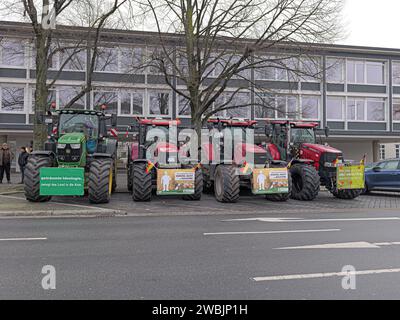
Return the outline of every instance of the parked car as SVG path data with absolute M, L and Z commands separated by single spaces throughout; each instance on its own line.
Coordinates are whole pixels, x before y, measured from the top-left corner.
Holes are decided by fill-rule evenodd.
M 373 164 L 373 166 L 371 166 L 365 170 L 365 188 L 364 193 L 374 190 L 387 191 L 400 191 L 400 159 L 388 159 Z

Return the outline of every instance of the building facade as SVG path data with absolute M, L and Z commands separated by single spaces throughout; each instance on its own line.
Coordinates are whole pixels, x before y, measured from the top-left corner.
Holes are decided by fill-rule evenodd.
M 256 106 L 225 111 L 217 116 L 249 118 L 259 120 L 290 118 L 290 114 L 296 114 L 296 119 L 318 121 L 321 128 L 330 127 L 330 135 L 326 142 L 343 151 L 346 159 L 359 160 L 365 153 L 369 162 L 379 160 L 382 150 L 380 144 L 400 142 L 400 49 L 393 49 L 331 45 L 318 46 L 315 56 L 323 72 L 320 78 L 291 77 L 289 72 L 276 68 L 250 70 L 247 76 L 251 79 L 246 87 L 235 99 L 255 102 L 258 96 L 256 88 L 270 88 L 278 93 L 269 96 L 276 109 L 267 111 Z M 186 101 L 171 90 L 157 70 L 151 67 L 139 68 L 144 58 L 157 47 L 157 34 L 148 32 L 105 30 L 93 77 L 94 90 L 87 94 L 76 103 L 73 107 L 91 109 L 106 104 L 108 112 L 117 114 L 120 132 L 125 132 L 128 125 L 132 124 L 133 116 L 172 118 L 179 118 L 189 124 L 190 112 Z M 34 108 L 35 68 L 34 50 L 31 28 L 26 23 L 0 22 L 0 142 L 8 142 L 17 153 L 18 146 L 29 145 L 32 139 L 32 123 Z M 82 50 L 66 64 L 50 92 L 49 103 L 55 103 L 57 108 L 61 108 L 80 91 L 88 72 L 87 62 L 90 54 Z M 50 80 L 65 61 L 68 52 L 62 51 L 53 56 L 49 73 Z M 224 99 L 239 86 L 243 86 L 243 79 L 233 79 L 220 101 Z M 305 59 L 300 68 L 315 68 Z M 218 72 L 217 65 L 209 77 Z M 126 156 L 122 147 L 120 157 Z M 64 42 L 73 41 L 67 37 Z

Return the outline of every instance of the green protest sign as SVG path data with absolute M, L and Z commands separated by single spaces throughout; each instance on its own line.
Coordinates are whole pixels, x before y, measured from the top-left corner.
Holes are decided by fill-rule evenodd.
M 84 195 L 84 168 L 75 168 L 50 167 L 46 168 L 40 168 L 40 195 L 47 196 L 59 195 L 60 196 L 69 196 L 73 195 L 80 196 Z

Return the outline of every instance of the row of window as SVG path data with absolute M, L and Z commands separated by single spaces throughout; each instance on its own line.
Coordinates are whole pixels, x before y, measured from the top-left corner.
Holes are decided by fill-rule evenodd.
M 256 67 L 254 73 L 255 80 L 296 81 L 300 80 L 311 81 L 321 79 L 322 62 L 320 57 L 302 57 L 301 59 L 294 57 L 264 56 L 266 57 L 255 58 Z M 98 49 L 98 56 L 96 60 L 95 71 L 100 72 L 131 73 L 142 73 L 146 72 L 154 74 L 159 73 L 159 69 L 153 63 L 145 62 L 150 60 L 157 50 L 153 48 L 128 47 L 107 48 L 103 47 Z M 386 61 L 359 60 L 346 58 L 327 58 L 326 71 L 327 81 L 335 83 L 374 84 L 386 84 Z M 4 39 L 0 39 L 0 65 L 8 67 L 28 67 L 35 68 L 35 50 L 23 40 Z M 65 71 L 86 71 L 87 53 L 84 47 L 75 46 L 70 44 L 63 44 L 61 50 L 54 45 L 52 49 L 56 51 L 50 62 L 50 68 L 57 71 L 62 65 Z M 210 77 L 217 77 L 223 70 L 225 65 L 236 62 L 235 57 L 222 57 L 205 73 Z M 393 61 L 393 81 L 394 85 L 400 85 L 400 62 Z M 186 63 L 178 58 L 183 72 L 187 69 Z M 239 76 L 249 78 L 249 72 L 245 70 Z M 25 59 L 26 55 L 31 56 L 28 64 Z
M 92 108 L 99 108 L 104 104 L 109 112 L 121 115 L 139 115 L 170 116 L 172 108 L 172 92 L 167 90 L 115 90 L 102 88 L 92 91 L 90 95 Z M 299 119 L 318 120 L 320 116 L 321 97 L 312 95 L 278 95 L 256 94 L 255 101 L 255 118 L 260 119 L 266 118 L 275 119 Z M 381 98 L 327 96 L 327 120 L 336 121 L 386 122 L 387 118 L 387 99 Z M 218 109 L 222 106 L 228 109 L 217 112 L 214 116 L 227 117 L 251 118 L 250 106 L 250 94 L 246 92 L 237 93 L 231 100 L 231 93 L 227 92 L 219 97 L 213 105 L 213 109 Z M 25 88 L 8 85 L 0 87 L 0 111 L 6 113 L 25 112 Z M 55 103 L 57 108 L 63 108 L 80 92 L 81 88 L 72 86 L 59 86 L 49 92 L 48 105 Z M 190 116 L 190 106 L 187 100 L 182 96 L 178 96 L 177 107 L 179 116 Z M 393 99 L 393 121 L 400 121 L 400 99 Z M 86 94 L 74 103 L 73 108 L 85 109 L 86 104 Z M 34 112 L 34 90 L 30 89 L 31 95 L 30 100 L 27 104 L 32 106 L 30 112 Z
M 355 121 L 382 122 L 386 121 L 386 100 L 382 98 L 373 98 L 345 97 L 334 97 L 329 96 L 327 99 L 327 120 L 336 121 Z
M 386 146 L 385 144 L 381 144 L 379 148 L 379 154 L 380 160 L 385 160 L 386 158 Z M 400 157 L 400 144 L 396 144 L 394 145 L 395 149 L 395 158 L 399 159 Z M 397 169 L 397 165 L 396 167 L 393 169 Z M 389 146 L 391 146 L 390 144 Z M 397 162 L 398 164 L 398 161 Z

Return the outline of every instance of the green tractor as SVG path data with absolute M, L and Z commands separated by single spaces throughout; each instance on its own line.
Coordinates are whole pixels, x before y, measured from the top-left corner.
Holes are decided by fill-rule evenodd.
M 108 203 L 112 193 L 116 188 L 116 175 L 117 145 L 116 132 L 113 128 L 110 133 L 114 133 L 114 138 L 108 133 L 106 121 L 111 120 L 112 127 L 116 126 L 116 115 L 106 116 L 104 112 L 92 110 L 77 110 L 67 109 L 53 112 L 46 120 L 49 138 L 42 151 L 34 151 L 29 157 L 25 172 L 25 195 L 27 200 L 33 202 L 42 202 L 49 201 L 53 195 L 68 196 L 81 196 L 87 194 L 90 202 L 95 204 Z

